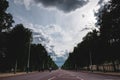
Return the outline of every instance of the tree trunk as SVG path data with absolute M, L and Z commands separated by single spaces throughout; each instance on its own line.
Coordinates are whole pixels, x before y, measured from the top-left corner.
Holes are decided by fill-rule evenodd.
M 99 71 L 99 65 L 96 65 L 96 71 Z
M 105 73 L 106 72 L 105 69 L 104 64 L 103 66 L 103 72 Z
M 112 62 L 114 72 L 116 72 L 116 70 L 115 61 L 113 59 Z

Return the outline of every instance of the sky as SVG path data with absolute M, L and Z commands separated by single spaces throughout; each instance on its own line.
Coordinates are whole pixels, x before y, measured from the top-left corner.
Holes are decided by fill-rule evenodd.
M 74 47 L 78 45 L 77 44 L 81 42 L 83 37 L 91 30 L 96 28 L 94 24 L 96 23 L 96 19 L 94 15 L 94 13 L 98 10 L 100 6 L 104 4 L 107 0 L 8 0 L 9 2 L 9 7 L 7 11 L 13 15 L 13 18 L 15 22 L 14 25 L 22 23 L 25 27 L 31 29 L 33 32 L 33 42 L 31 43 L 39 44 L 39 43 L 43 45 L 51 56 L 54 61 L 60 66 L 61 66 L 68 57 L 69 53 L 73 51 Z

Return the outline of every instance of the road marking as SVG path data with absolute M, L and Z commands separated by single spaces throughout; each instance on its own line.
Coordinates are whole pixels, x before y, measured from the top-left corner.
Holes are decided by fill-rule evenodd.
M 47 80 L 52 80 L 56 77 L 52 77 Z
M 83 79 L 78 76 L 76 76 L 77 79 L 83 80 L 85 79 Z

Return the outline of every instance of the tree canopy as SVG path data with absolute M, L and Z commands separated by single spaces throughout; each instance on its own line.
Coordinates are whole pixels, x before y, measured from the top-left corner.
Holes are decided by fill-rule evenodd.
M 91 32 L 90 32 L 84 37 L 82 42 L 78 44 L 78 46 L 74 48 L 74 50 L 69 56 L 65 63 L 64 62 L 63 68 L 66 68 L 71 69 L 72 66 L 72 68 L 72 69 L 88 67 L 89 68 L 91 64 L 90 61 L 90 57 L 92 60 L 92 65 L 96 65 L 97 67 L 101 65 L 104 67 L 104 65 L 112 64 L 114 72 L 115 71 L 120 71 L 120 70 L 117 66 L 119 65 L 120 61 L 120 43 L 120 9 L 120 1 L 118 0 L 110 0 L 110 1 L 99 9 L 98 13 L 95 13 L 97 21 L 96 26 L 97 27 L 99 27 L 99 29 L 98 31 L 94 30 Z M 73 65 L 71 66 L 70 66 L 71 63 Z
M 38 70 L 40 71 L 45 69 L 45 70 L 49 68 L 50 67 L 54 68 L 52 69 L 56 69 L 58 68 L 54 61 L 52 59 L 48 54 L 48 53 L 44 47 L 40 44 L 32 44 L 33 35 L 32 34 L 32 30 L 25 28 L 23 24 L 17 24 L 14 26 L 11 24 L 15 22 L 14 21 L 13 18 L 11 14 L 6 12 L 6 11 L 9 6 L 9 4 L 7 0 L 0 0 L 0 72 L 11 72 L 11 69 L 14 69 L 15 74 L 17 70 L 18 71 L 26 71 L 28 66 L 31 66 L 29 67 L 30 69 L 28 70 Z

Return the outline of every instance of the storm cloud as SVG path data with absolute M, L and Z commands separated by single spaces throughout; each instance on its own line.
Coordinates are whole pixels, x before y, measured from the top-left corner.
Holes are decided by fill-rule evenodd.
M 88 0 L 35 0 L 36 3 L 41 3 L 43 6 L 48 7 L 56 7 L 58 9 L 63 11 L 64 12 L 70 12 L 76 10 L 78 8 L 80 8 L 85 5 L 90 1 Z

